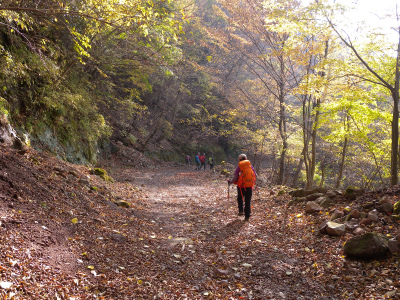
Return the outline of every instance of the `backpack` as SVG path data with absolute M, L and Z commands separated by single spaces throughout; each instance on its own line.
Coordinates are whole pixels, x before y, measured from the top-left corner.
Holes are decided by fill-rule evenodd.
M 214 161 L 213 157 L 210 157 L 209 160 L 209 164 L 213 164 L 214 162 Z
M 255 183 L 256 179 L 255 175 L 252 169 L 251 164 L 249 160 L 244 160 L 239 162 L 239 166 L 240 170 L 238 181 L 237 183 L 238 187 L 244 188 L 253 187 Z

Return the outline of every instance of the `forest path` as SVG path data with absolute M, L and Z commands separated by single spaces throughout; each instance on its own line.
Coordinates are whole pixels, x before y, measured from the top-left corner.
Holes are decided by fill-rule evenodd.
M 143 187 L 147 195 L 147 209 L 141 213 L 162 227 L 164 231 L 167 230 L 172 237 L 185 238 L 205 239 L 205 237 L 219 240 L 228 238 L 237 231 L 227 230 L 227 228 L 236 228 L 239 230 L 244 224 L 242 216 L 240 219 L 235 215 L 237 214 L 235 189 L 231 187 L 229 201 L 227 197 L 228 187 L 225 179 L 219 178 L 215 174 L 208 170 L 202 171 L 189 170 L 185 168 L 165 168 L 153 171 L 146 171 L 140 176 L 135 176 L 135 184 Z
M 183 168 L 172 167 L 144 171 L 132 173 L 134 184 L 146 193 L 145 208 L 134 212 L 135 216 L 151 225 L 149 235 L 160 237 L 153 245 L 161 255 L 154 262 L 157 266 L 150 277 L 168 271 L 169 277 L 173 278 L 175 289 L 179 290 L 178 295 L 189 295 L 188 299 L 319 299 L 324 290 L 307 277 L 302 275 L 300 271 L 304 266 L 297 266 L 298 260 L 295 253 L 287 253 L 282 245 L 287 246 L 287 237 L 281 228 L 285 205 L 269 201 L 265 195 L 254 193 L 252 203 L 253 211 L 249 222 L 244 222 L 244 216 L 237 217 L 236 188 L 231 186 L 229 200 L 226 178 L 207 170 L 196 171 Z M 274 216 L 268 215 L 271 209 L 275 211 Z M 130 174 L 123 174 L 124 178 L 130 177 Z M 176 299 L 186 299 L 180 296 Z
M 398 255 L 392 255 L 379 261 L 361 262 L 345 258 L 342 245 L 352 234 L 336 237 L 319 234 L 318 226 L 329 218 L 334 209 L 341 209 L 349 203 L 339 203 L 328 211 L 312 215 L 304 213 L 304 203 L 288 204 L 292 197 L 285 193 L 278 193 L 283 187 L 264 187 L 253 193 L 251 222 L 244 222 L 243 216 L 237 216 L 236 191 L 233 185 L 228 200 L 226 178 L 217 172 L 191 170 L 165 163 L 154 169 L 138 170 L 121 163 L 112 161 L 104 167 L 115 181 L 110 183 L 97 176 L 87 167 L 63 162 L 45 152 L 32 152 L 27 155 L 19 155 L 15 149 L 2 148 L 0 152 L 0 239 L 1 299 L 144 299 L 182 300 L 187 299 L 317 299 L 321 300 L 352 299 L 397 299 L 400 279 L 398 272 Z M 396 236 L 399 225 L 383 215 L 378 226 L 373 224 L 367 230 L 386 230 Z M 368 203 L 377 199 L 373 192 L 361 202 Z M 387 190 L 387 195 L 396 198 L 400 189 Z M 122 199 L 132 204 L 125 208 L 116 205 Z

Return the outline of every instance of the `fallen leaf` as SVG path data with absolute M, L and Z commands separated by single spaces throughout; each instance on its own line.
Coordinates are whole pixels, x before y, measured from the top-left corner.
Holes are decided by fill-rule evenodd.
M 10 288 L 12 288 L 10 287 L 14 284 L 11 282 L 0 282 L 0 286 L 2 289 L 6 289 L 6 290 Z

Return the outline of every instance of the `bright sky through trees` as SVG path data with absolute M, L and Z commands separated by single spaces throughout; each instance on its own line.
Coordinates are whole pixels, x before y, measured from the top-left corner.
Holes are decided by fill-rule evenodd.
M 360 38 L 360 28 L 364 29 L 368 27 L 378 28 L 377 27 L 382 28 L 382 33 L 388 36 L 393 43 L 397 44 L 399 39 L 397 31 L 400 25 L 396 18 L 396 4 L 398 13 L 400 16 L 400 0 L 351 0 L 353 1 L 345 0 L 329 0 L 329 2 L 343 5 L 350 8 L 343 16 L 343 22 L 340 22 L 341 29 L 346 31 L 354 39 Z M 311 3 L 316 0 L 303 0 L 303 4 Z
M 390 35 L 391 40 L 398 42 L 398 33 L 394 30 L 398 30 L 399 24 L 396 18 L 396 4 L 397 6 L 397 12 L 400 13 L 400 1 L 396 0 L 360 0 L 356 1 L 351 1 L 356 3 L 355 5 L 356 9 L 352 11 L 352 15 L 356 19 L 360 19 L 360 21 L 365 21 L 369 25 L 374 27 L 377 26 L 382 27 L 384 33 Z M 344 3 L 347 1 L 339 0 Z

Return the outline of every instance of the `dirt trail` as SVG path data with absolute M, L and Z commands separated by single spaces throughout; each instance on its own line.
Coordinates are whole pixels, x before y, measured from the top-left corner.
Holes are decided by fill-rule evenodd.
M 237 216 L 236 199 L 236 189 L 231 187 L 229 201 L 227 197 L 227 180 L 207 171 L 189 171 L 178 168 L 170 168 L 153 171 L 146 171 L 139 177 L 135 177 L 134 183 L 144 189 L 147 195 L 146 208 L 133 214 L 154 224 L 152 230 L 155 235 L 163 237 L 156 247 L 164 253 L 159 261 L 154 262 L 160 267 L 154 274 L 168 270 L 176 283 L 180 282 L 178 290 L 185 290 L 188 299 L 320 299 L 324 289 L 299 273 L 295 276 L 287 276 L 296 272 L 297 259 L 289 256 L 280 249 L 283 233 L 279 232 L 280 220 L 275 220 L 272 228 L 265 218 L 265 210 L 270 208 L 261 195 L 255 193 L 253 200 L 253 212 L 250 222 L 244 222 L 244 216 Z M 292 291 L 292 285 L 297 285 L 296 292 Z M 178 299 L 186 299 L 179 295 Z M 329 297 L 324 299 L 337 299 Z
M 214 174 L 207 171 L 189 171 L 183 168 L 167 168 L 149 172 L 142 173 L 142 177 L 135 177 L 135 184 L 143 187 L 147 194 L 146 203 L 146 211 L 141 211 L 141 216 L 146 215 L 147 218 L 154 221 L 163 228 L 163 230 L 167 229 L 173 237 L 178 237 L 197 238 L 201 235 L 207 234 L 213 236 L 219 231 L 221 226 L 225 226 L 231 222 L 236 212 L 234 204 L 236 203 L 232 192 L 230 202 L 226 201 L 227 195 L 227 186 L 224 179 L 219 178 Z M 235 217 L 233 221 L 235 222 L 240 221 Z
M 244 216 L 237 216 L 236 192 L 233 186 L 228 200 L 226 179 L 216 173 L 188 170 L 181 167 L 165 166 L 155 170 L 136 170 L 125 166 L 105 167 L 115 182 L 107 183 L 84 166 L 78 166 L 61 161 L 46 153 L 31 152 L 24 156 L 17 154 L 15 150 L 3 148 L 0 152 L 0 281 L 0 299 L 10 299 L 13 294 L 15 299 L 166 299 L 322 299 L 343 299 L 344 293 L 348 299 L 363 299 L 364 287 L 359 285 L 360 276 L 342 276 L 348 263 L 342 258 L 342 240 L 317 235 L 315 231 L 316 217 L 304 215 L 301 206 L 291 206 L 286 216 L 288 196 L 272 196 L 269 188 L 260 189 L 260 193 L 253 196 L 251 222 L 244 222 Z M 129 201 L 132 206 L 128 208 L 119 207 L 114 203 L 121 199 Z M 360 297 L 350 297 L 356 288 Z M 382 285 L 381 295 L 386 288 Z

